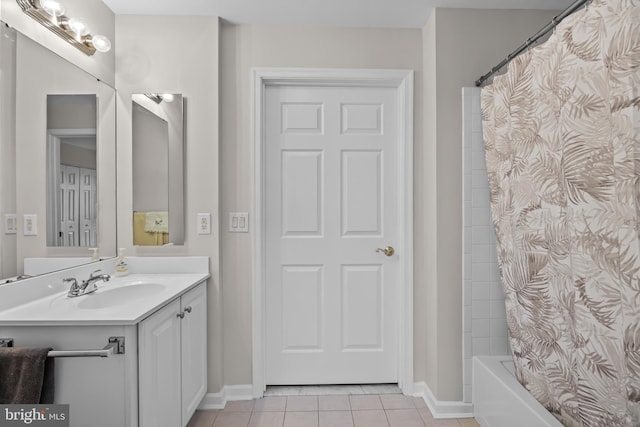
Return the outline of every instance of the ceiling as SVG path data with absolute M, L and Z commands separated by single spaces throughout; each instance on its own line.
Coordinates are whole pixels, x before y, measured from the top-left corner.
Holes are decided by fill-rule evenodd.
M 231 23 L 261 25 L 285 25 L 390 28 L 422 28 L 432 10 L 437 7 L 454 8 L 507 9 L 537 9 L 562 10 L 569 6 L 574 0 L 102 0 L 116 14 L 176 15 L 211 15 L 218 16 Z

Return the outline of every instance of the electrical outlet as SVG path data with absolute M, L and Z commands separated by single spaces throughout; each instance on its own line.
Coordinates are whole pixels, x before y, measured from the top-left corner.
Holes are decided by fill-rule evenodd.
M 17 215 L 15 214 L 5 214 L 4 217 L 4 233 L 8 235 L 13 234 L 17 234 Z
M 198 234 L 202 235 L 211 234 L 211 213 L 197 213 L 197 230 Z
M 26 236 L 34 236 L 38 234 L 37 227 L 37 214 L 24 214 L 23 217 L 24 222 L 23 225 L 23 234 Z
M 231 212 L 229 215 L 229 232 L 236 232 L 247 233 L 249 229 L 248 217 L 248 213 L 244 212 Z

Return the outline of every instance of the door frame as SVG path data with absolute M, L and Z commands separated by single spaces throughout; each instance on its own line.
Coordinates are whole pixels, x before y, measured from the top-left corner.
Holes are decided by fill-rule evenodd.
M 59 199 L 60 153 L 61 140 L 65 138 L 76 137 L 91 137 L 96 138 L 97 145 L 97 128 L 58 128 L 47 130 L 47 229 L 46 236 L 47 246 L 58 246 L 60 226 L 60 203 Z M 96 206 L 97 204 L 97 188 L 96 190 Z M 96 233 L 97 231 L 97 215 L 96 217 Z M 97 146 L 96 147 L 96 161 L 97 159 Z
M 289 85 L 311 86 L 386 87 L 396 88 L 398 103 L 398 140 L 402 142 L 398 148 L 398 199 L 399 241 L 395 243 L 398 253 L 402 255 L 399 259 L 398 311 L 399 315 L 398 384 L 405 395 L 413 394 L 413 212 L 413 70 L 365 69 L 254 68 L 252 74 L 253 116 L 253 213 L 251 223 L 253 228 L 252 243 L 252 383 L 254 399 L 262 397 L 266 388 L 265 369 L 266 311 L 265 307 L 266 263 L 266 222 L 265 187 L 266 159 L 264 146 L 265 140 L 265 91 L 268 86 Z

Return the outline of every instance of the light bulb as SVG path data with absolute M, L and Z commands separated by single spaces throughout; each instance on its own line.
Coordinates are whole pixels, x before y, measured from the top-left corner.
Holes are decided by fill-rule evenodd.
M 62 16 L 65 12 L 65 8 L 61 3 L 56 0 L 41 0 L 40 5 L 50 16 L 57 17 Z
M 67 23 L 70 30 L 75 33 L 78 38 L 87 35 L 89 32 L 89 27 L 82 18 L 71 18 Z
M 103 53 L 108 52 L 111 48 L 111 43 L 108 37 L 107 37 L 103 35 L 94 35 L 91 40 L 91 42 L 94 48 L 98 51 Z
M 163 100 L 164 101 L 169 103 L 174 101 L 174 95 L 172 94 L 168 94 L 162 94 L 161 97 Z

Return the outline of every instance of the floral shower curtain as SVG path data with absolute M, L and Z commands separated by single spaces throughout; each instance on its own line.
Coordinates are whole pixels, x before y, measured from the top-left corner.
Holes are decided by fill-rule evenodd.
M 483 132 L 486 143 L 486 160 L 490 183 L 492 216 L 496 229 L 499 261 L 507 311 L 507 321 L 518 380 L 566 426 L 595 427 L 640 426 L 640 0 L 598 0 L 562 21 L 548 41 L 513 60 L 506 74 L 498 77 L 482 91 Z

